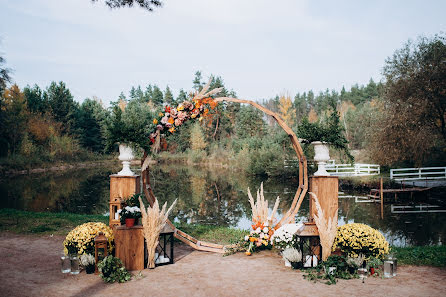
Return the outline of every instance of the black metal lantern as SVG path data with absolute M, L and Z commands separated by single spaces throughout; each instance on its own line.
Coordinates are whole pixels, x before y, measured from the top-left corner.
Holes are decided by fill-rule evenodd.
M 322 258 L 322 248 L 317 227 L 314 222 L 305 222 L 303 225 L 296 233 L 299 237 L 299 241 L 298 246 L 301 252 L 302 256 L 302 267 L 307 268 L 316 267 Z
M 155 266 L 159 266 L 166 265 L 174 263 L 174 232 L 172 228 L 166 224 L 163 229 L 160 233 L 158 247 L 157 245 L 155 256 Z

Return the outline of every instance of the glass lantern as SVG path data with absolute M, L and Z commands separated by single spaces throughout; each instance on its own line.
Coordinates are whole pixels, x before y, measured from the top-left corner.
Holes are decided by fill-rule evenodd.
M 384 261 L 384 276 L 385 278 L 389 278 L 393 277 L 397 275 L 397 259 L 391 254 L 390 253 Z
M 314 223 L 309 222 L 304 224 L 296 233 L 299 238 L 298 246 L 301 252 L 302 256 L 302 267 L 307 268 L 316 267 L 322 259 L 322 248 L 317 228 Z
M 80 272 L 80 263 L 78 255 L 74 254 L 72 255 L 70 255 L 70 274 L 79 274 Z
M 168 225 L 166 225 L 160 233 L 159 239 L 159 243 L 156 249 L 155 258 L 155 266 L 160 266 L 174 263 L 174 233 Z
M 95 245 L 95 272 L 97 275 L 98 271 L 97 264 L 102 260 L 108 255 L 108 242 L 107 238 L 104 234 L 103 232 L 99 232 L 99 234 L 95 237 L 94 241 Z
M 64 273 L 70 273 L 71 271 L 71 266 L 70 257 L 68 255 L 62 254 L 61 257 L 61 272 Z

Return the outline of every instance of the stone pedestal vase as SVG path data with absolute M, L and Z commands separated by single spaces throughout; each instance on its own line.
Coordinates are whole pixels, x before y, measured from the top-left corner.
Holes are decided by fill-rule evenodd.
M 327 162 L 330 158 L 329 153 L 329 146 L 327 143 L 319 142 L 321 141 L 312 142 L 313 146 L 314 144 L 315 155 L 314 160 L 316 161 L 318 165 L 318 169 L 314 174 L 314 176 L 330 176 L 330 175 L 326 170 L 325 166 Z
M 124 176 L 132 176 L 135 174 L 131 171 L 130 166 L 130 161 L 134 159 L 133 153 L 131 147 L 125 144 L 120 144 L 119 147 L 120 156 L 119 154 L 119 160 L 122 161 L 123 167 L 121 171 L 117 173 L 117 175 Z

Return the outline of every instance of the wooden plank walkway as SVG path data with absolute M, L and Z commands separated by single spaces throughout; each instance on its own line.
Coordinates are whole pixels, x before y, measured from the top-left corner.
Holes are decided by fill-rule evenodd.
M 388 193 L 393 193 L 396 199 L 398 193 L 410 193 L 412 197 L 414 192 L 422 192 L 427 191 L 431 189 L 431 187 L 425 188 L 427 187 L 415 187 L 411 188 L 393 189 L 383 189 L 382 192 L 383 194 Z M 380 189 L 371 189 L 369 194 L 368 197 L 371 198 L 376 199 L 380 199 Z

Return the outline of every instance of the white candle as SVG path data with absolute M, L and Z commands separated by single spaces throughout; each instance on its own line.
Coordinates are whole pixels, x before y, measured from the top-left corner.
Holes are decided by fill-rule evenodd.
M 119 219 L 119 214 L 117 213 L 114 214 L 114 219 L 117 220 Z
M 317 256 L 313 255 L 313 267 L 316 267 L 318 265 L 318 261 Z
M 312 256 L 308 255 L 306 257 L 305 255 L 305 260 L 304 267 L 312 267 L 311 262 Z

